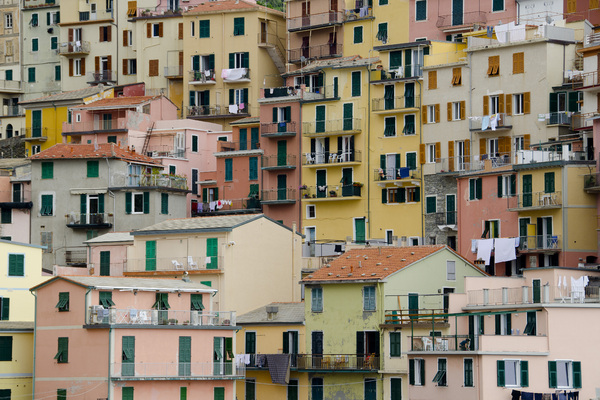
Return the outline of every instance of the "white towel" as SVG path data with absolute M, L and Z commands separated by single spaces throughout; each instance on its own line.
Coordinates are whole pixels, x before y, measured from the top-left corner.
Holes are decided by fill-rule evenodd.
M 471 252 L 476 254 L 477 250 L 478 245 L 477 247 L 478 241 L 476 239 L 472 239 L 471 248 Z
M 520 237 L 518 236 L 514 238 L 514 243 L 515 247 L 519 247 L 520 245 Z
M 492 253 L 494 239 L 483 239 L 478 241 L 477 259 L 481 259 L 484 260 L 486 266 L 490 264 L 491 251 Z
M 205 264 L 210 264 L 211 262 L 211 258 L 212 257 L 208 256 L 206 257 L 205 258 Z
M 236 104 L 231 104 L 233 105 L 229 105 L 229 113 L 232 114 L 237 114 L 238 112 L 238 105 Z
M 490 117 L 488 116 L 483 116 L 482 121 L 482 125 L 481 129 L 482 131 L 487 129 L 490 123 Z
M 511 261 L 516 259 L 516 255 L 514 243 L 514 238 L 500 238 L 495 240 L 495 262 L 497 263 L 502 262 Z

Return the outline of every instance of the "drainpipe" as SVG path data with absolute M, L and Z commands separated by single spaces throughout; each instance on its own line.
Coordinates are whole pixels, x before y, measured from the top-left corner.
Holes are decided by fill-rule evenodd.
M 371 110 L 370 106 L 371 102 L 371 77 L 370 73 L 371 65 L 371 49 L 368 54 L 369 58 L 369 63 L 367 69 L 368 86 L 367 109 L 367 145 L 365 149 L 367 156 L 367 176 L 365 182 L 367 186 L 367 210 L 368 232 L 368 238 L 372 240 L 371 231 L 371 219 L 370 196 L 370 187 L 371 189 L 369 171 L 370 173 L 370 137 L 371 131 L 370 127 L 371 115 Z
M 116 212 L 116 197 L 114 193 L 108 189 L 110 186 L 110 182 L 108 182 L 107 189 L 107 194 L 111 197 L 113 198 L 113 217 Z M 112 176 L 110 172 L 110 165 L 109 161 L 107 157 L 105 157 L 105 160 L 107 164 L 108 172 L 108 178 L 110 179 Z M 115 221 L 113 221 L 113 232 L 117 231 L 116 230 Z
M 112 339 L 113 333 L 113 328 L 111 323 L 110 325 L 110 320 L 109 321 L 109 335 L 108 358 L 108 367 L 107 394 L 108 400 L 110 400 L 114 397 L 112 396 L 113 392 L 113 387 L 111 383 L 111 367 L 113 359 Z M 110 315 L 109 318 L 110 319 Z
M 88 305 L 88 295 L 91 291 L 93 289 L 89 288 L 88 288 L 85 295 L 84 313 L 84 323 L 87 324 L 86 318 L 87 316 L 87 311 L 89 306 Z
M 34 304 L 34 333 L 33 354 L 34 354 L 33 361 L 33 368 L 32 391 L 32 398 L 35 398 L 35 388 L 36 366 L 36 360 L 35 353 L 36 355 L 37 329 L 37 296 L 35 292 L 31 291 L 30 293 L 35 297 Z
M 424 183 L 424 177 L 423 164 L 421 164 L 421 176 L 420 180 L 421 182 L 421 202 L 420 200 L 421 208 L 421 229 L 422 245 L 425 244 L 425 227 L 424 204 L 425 195 L 424 188 L 425 190 Z M 419 144 L 422 145 L 423 141 L 422 120 L 421 113 L 419 113 Z M 419 80 L 415 80 L 419 85 L 419 109 L 422 113 L 422 97 L 423 95 L 421 81 Z M 420 160 L 421 163 L 424 160 Z

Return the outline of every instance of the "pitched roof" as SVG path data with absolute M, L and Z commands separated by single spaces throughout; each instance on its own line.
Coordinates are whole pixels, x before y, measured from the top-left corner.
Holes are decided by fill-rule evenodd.
M 117 242 L 133 242 L 134 239 L 130 232 L 111 232 L 104 234 L 83 242 L 83 243 L 90 244 L 116 243 Z
M 73 100 L 82 100 L 82 99 L 96 94 L 102 91 L 104 89 L 98 86 L 94 86 L 72 91 L 64 92 L 52 95 L 29 100 L 20 102 L 19 104 L 22 105 L 47 102 L 53 102 Z
M 146 103 L 152 100 L 162 96 L 130 96 L 128 97 L 121 97 L 101 99 L 87 104 L 82 104 L 73 108 L 80 109 L 107 108 L 132 107 Z
M 193 232 L 204 231 L 228 231 L 238 226 L 263 217 L 263 214 L 246 214 L 242 215 L 237 215 L 215 216 L 187 218 L 166 220 L 150 226 L 131 232 L 135 236 L 141 234 L 168 233 L 176 233 L 184 231 Z
M 176 279 L 144 278 L 114 277 L 106 276 L 56 276 L 30 289 L 31 291 L 36 290 L 58 279 L 65 280 L 92 289 L 118 289 L 129 290 L 138 289 L 152 291 L 164 291 L 171 290 L 185 292 L 198 292 L 209 293 L 216 292 L 217 290 L 196 282 L 186 282 L 182 280 Z
M 203 2 L 189 10 L 186 14 L 190 14 L 194 15 L 197 14 L 218 13 L 230 11 L 232 12 L 239 11 L 250 11 L 255 10 L 265 12 L 265 11 L 281 15 L 282 17 L 285 15 L 283 12 L 259 5 L 255 2 L 251 2 L 242 0 L 222 0 L 218 1 L 209 1 Z
M 282 303 L 276 302 L 261 307 L 244 314 L 237 317 L 236 322 L 237 325 L 252 324 L 301 324 L 305 321 L 304 312 L 304 302 L 286 302 Z M 273 314 L 273 318 L 268 320 L 267 307 L 277 307 L 277 312 Z
M 355 281 L 377 281 L 383 279 L 396 272 L 437 252 L 447 248 L 445 245 L 431 245 L 429 246 L 389 247 L 377 247 L 353 249 L 347 251 L 342 255 L 330 262 L 327 266 L 323 267 L 304 278 L 303 282 L 309 283 L 315 281 L 321 282 L 338 281 L 350 282 Z
M 88 159 L 109 158 L 142 163 L 160 165 L 159 161 L 141 154 L 132 151 L 126 148 L 120 147 L 114 143 L 90 144 L 64 144 L 60 143 L 30 157 L 33 160 L 73 159 Z

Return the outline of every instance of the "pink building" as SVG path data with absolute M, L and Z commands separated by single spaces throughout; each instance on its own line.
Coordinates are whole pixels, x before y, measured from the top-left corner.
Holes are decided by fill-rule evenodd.
M 245 370 L 234 363 L 236 321 L 234 312 L 212 312 L 212 296 L 216 290 L 203 285 L 182 280 L 137 278 L 73 277 L 55 277 L 31 289 L 36 298 L 34 397 L 38 398 L 56 395 L 60 398 L 79 397 L 83 399 L 162 399 L 189 398 L 234 399 L 236 380 L 244 378 Z
M 505 0 L 410 0 L 410 6 L 409 33 L 411 42 L 419 39 L 455 41 L 463 33 L 473 31 L 475 26 L 492 26 L 516 20 L 517 14 L 516 2 Z
M 523 270 L 523 277 L 465 277 L 465 293 L 449 295 L 449 314 L 414 318 L 413 323 L 420 324 L 444 323 L 447 327 L 442 326 L 428 336 L 410 336 L 407 351 L 409 359 L 409 398 L 417 400 L 444 398 L 451 399 L 536 399 L 545 394 L 571 393 L 577 393 L 580 399 L 596 398 L 597 378 L 600 362 L 595 352 L 590 350 L 596 346 L 596 338 L 588 333 L 595 331 L 600 310 L 597 306 L 599 301 L 600 275 L 597 269 L 539 268 Z
M 2 166 L 0 166 L 0 239 L 15 241 L 22 243 L 30 243 L 30 229 L 31 209 L 33 205 L 31 197 L 31 165 L 28 160 L 20 159 L 5 159 Z

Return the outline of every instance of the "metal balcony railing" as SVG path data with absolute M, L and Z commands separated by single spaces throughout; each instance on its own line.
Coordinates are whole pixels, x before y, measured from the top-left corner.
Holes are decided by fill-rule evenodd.
M 281 188 L 277 189 L 263 190 L 261 192 L 261 203 L 270 202 L 279 202 L 296 201 L 296 188 Z
M 192 217 L 204 215 L 209 215 L 222 213 L 226 213 L 237 210 L 246 210 L 250 209 L 255 210 L 261 210 L 261 205 L 260 200 L 256 197 L 247 197 L 249 198 L 236 199 L 232 199 L 226 204 L 219 205 L 218 201 L 207 203 L 198 203 L 197 208 L 192 210 Z
M 562 206 L 562 195 L 561 191 L 557 191 L 549 193 L 543 192 L 522 193 L 517 195 L 517 208 L 521 209 L 534 208 L 558 208 Z
M 562 249 L 562 240 L 561 235 L 555 235 L 551 234 L 549 235 L 545 235 L 523 236 L 520 237 L 519 250 L 524 251 L 532 251 L 551 250 L 558 251 Z
M 401 309 L 397 310 L 385 310 L 385 324 L 402 324 L 422 322 L 432 323 L 432 319 L 436 323 L 443 323 L 447 322 L 447 317 L 436 315 L 437 314 L 443 314 L 448 311 L 442 309 Z
M 547 125 L 571 125 L 572 121 L 572 117 L 569 113 L 563 112 L 554 112 L 549 114 L 550 118 L 546 120 Z
M 111 366 L 111 378 L 121 380 L 131 380 L 164 379 L 170 380 L 177 379 L 210 379 L 215 380 L 227 378 L 243 379 L 246 372 L 246 365 L 228 361 L 226 362 L 204 362 L 180 363 L 176 362 L 168 363 L 128 363 L 124 362 L 120 363 L 113 363 Z
M 428 336 L 410 336 L 410 340 L 411 346 L 410 351 L 428 351 L 433 352 L 456 351 L 471 351 L 475 349 L 470 342 L 470 336 L 466 335 L 451 335 L 447 336 L 438 336 L 434 337 Z
M 261 167 L 264 169 L 272 169 L 285 168 L 285 169 L 293 167 L 294 169 L 296 166 L 296 155 L 292 154 L 280 154 L 282 155 L 277 154 L 277 155 L 262 156 L 261 161 Z
M 65 56 L 72 55 L 89 54 L 91 46 L 89 41 L 74 41 L 70 42 L 65 42 L 61 43 L 58 50 L 59 54 Z
M 400 79 L 411 78 L 418 78 L 422 76 L 422 64 L 410 64 L 387 70 L 382 68 L 380 68 L 371 71 L 371 82 L 378 81 L 376 82 L 384 81 L 388 81 Z
M 261 126 L 261 136 L 275 136 L 283 135 L 287 136 L 297 134 L 296 121 L 291 121 L 289 122 L 284 122 L 262 123 Z
M 24 116 L 25 114 L 25 110 L 20 106 L 9 106 L 5 105 L 5 106 L 0 107 L 0 116 L 5 117 L 20 116 Z M 9 81 L 0 81 L 0 90 L 2 89 L 1 86 L 1 82 L 11 82 Z
M 302 163 L 304 165 L 321 165 L 326 164 L 333 165 L 341 163 L 356 162 L 362 162 L 362 155 L 360 150 L 355 150 L 353 151 L 324 153 L 320 152 L 310 153 L 304 153 Z
M 379 98 L 373 99 L 372 103 L 372 107 L 373 111 L 400 110 L 398 109 L 411 108 L 418 107 L 420 103 L 420 96 L 412 96 L 408 97 L 402 96 L 398 96 L 387 99 L 388 98 Z
M 310 136 L 318 136 L 337 135 L 349 132 L 361 131 L 361 118 L 343 118 L 345 119 L 327 120 L 312 122 L 302 122 L 302 130 L 305 135 Z
M 300 370 L 336 370 L 359 371 L 379 370 L 380 364 L 380 358 L 378 354 L 297 354 L 297 368 Z
M 312 29 L 317 27 L 330 25 L 341 24 L 344 20 L 344 13 L 340 11 L 331 11 L 327 12 L 318 14 L 313 14 L 305 16 L 290 18 L 289 17 L 287 27 L 289 31 L 298 30 Z
M 332 185 L 312 186 L 308 186 L 304 189 L 302 191 L 303 198 L 324 199 L 336 198 L 351 197 L 361 197 L 362 185 L 358 184 L 357 185 L 351 184 L 349 185 Z
M 236 326 L 236 311 L 230 311 L 208 312 L 192 310 L 178 310 L 134 309 L 132 308 L 126 309 L 104 308 L 101 306 L 89 306 L 87 315 L 88 319 L 88 324 L 93 325 L 101 324 L 116 325 L 165 325 L 188 326 Z
M 242 109 L 239 104 L 229 105 L 207 105 L 191 106 L 187 107 L 188 114 L 187 115 L 192 117 L 213 116 L 225 116 L 248 115 L 250 112 L 250 108 L 251 108 L 249 103 L 244 103 Z
M 522 305 L 544 303 L 600 303 L 600 287 L 594 286 L 587 286 L 583 287 L 573 286 L 567 281 L 564 285 L 556 286 L 544 285 L 538 289 L 530 286 L 524 286 L 516 288 L 504 288 L 473 290 L 467 292 L 467 306 Z
M 366 7 L 362 8 L 359 7 L 351 9 L 344 9 L 344 20 L 345 22 L 358 20 L 366 18 L 370 18 L 373 17 L 373 9 L 370 7 Z
M 399 168 L 384 168 L 374 169 L 374 181 L 389 181 L 407 179 L 420 179 L 421 175 L 421 171 L 420 168 L 416 168 L 412 169 L 408 167 L 403 167 Z
M 67 226 L 75 228 L 79 227 L 86 228 L 90 227 L 105 228 L 109 228 L 113 225 L 114 218 L 112 213 L 82 213 L 72 212 L 66 215 L 67 222 Z
M 327 43 L 325 44 L 318 45 L 299 47 L 301 48 L 295 48 L 288 50 L 288 57 L 291 62 L 300 62 L 303 56 L 305 60 L 342 56 L 342 51 L 343 47 L 342 44 L 334 43 Z
M 473 131 L 481 131 L 490 132 L 495 130 L 504 129 L 512 129 L 512 116 L 510 116 L 505 113 L 498 113 L 491 116 L 481 116 L 476 119 L 469 119 L 469 129 Z
M 182 77 L 183 75 L 183 66 L 181 65 L 176 65 L 174 66 L 170 66 L 164 67 L 164 76 L 167 78 Z
M 215 69 L 206 69 L 208 70 L 201 71 L 193 70 L 189 71 L 189 84 L 216 83 Z
M 186 154 L 184 149 L 179 148 L 175 148 L 170 145 L 156 145 L 152 146 L 148 146 L 146 150 L 146 156 L 158 158 L 160 157 L 175 158 L 185 158 Z
M 89 73 L 88 76 L 92 83 L 97 83 L 112 82 L 116 81 L 117 76 L 116 71 L 106 70 L 100 70 L 98 71 L 94 71 Z
M 124 261 L 124 272 L 163 271 L 173 272 L 180 271 L 196 271 L 217 270 L 224 267 L 224 260 L 223 256 L 200 256 L 195 255 L 193 256 L 158 258 L 130 258 Z
M 162 174 L 146 174 L 144 173 L 140 175 L 132 174 L 128 176 L 128 187 L 158 187 L 179 189 L 183 190 L 187 190 L 187 178 L 172 175 Z
M 47 138 L 47 134 L 48 128 L 46 127 L 36 127 L 38 128 L 31 127 L 27 127 L 21 130 L 24 131 L 26 140 L 27 139 L 37 139 L 35 138 L 43 139 Z
M 480 24 L 485 25 L 487 21 L 487 17 L 485 12 L 479 11 L 473 11 L 475 12 L 457 13 L 442 15 L 438 16 L 438 19 L 436 23 L 436 27 L 442 29 L 449 28 L 453 26 L 466 25 Z

